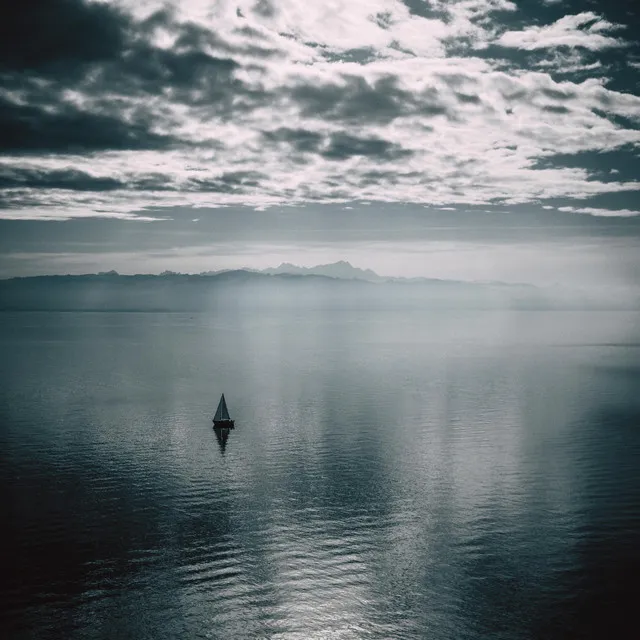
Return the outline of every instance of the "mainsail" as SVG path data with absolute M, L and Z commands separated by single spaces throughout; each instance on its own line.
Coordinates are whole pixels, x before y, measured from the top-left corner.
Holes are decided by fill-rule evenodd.
M 213 420 L 216 422 L 223 421 L 230 421 L 230 416 L 227 407 L 224 395 L 223 393 L 222 395 Z

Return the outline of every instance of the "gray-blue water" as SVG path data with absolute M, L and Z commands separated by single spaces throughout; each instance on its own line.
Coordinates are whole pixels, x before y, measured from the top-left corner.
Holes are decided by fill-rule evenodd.
M 332 310 L 221 315 L 162 313 L 1 313 L 0 318 L 0 499 L 2 530 L 0 594 L 3 638 L 324 638 L 620 638 L 634 624 L 640 563 L 640 344 L 637 340 L 638 317 L 629 312 L 491 312 L 373 313 Z M 219 443 L 210 420 L 222 391 L 238 427 Z

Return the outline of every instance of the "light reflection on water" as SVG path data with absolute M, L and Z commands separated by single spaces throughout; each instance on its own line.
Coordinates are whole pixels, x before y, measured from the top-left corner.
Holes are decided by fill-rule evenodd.
M 536 313 L 376 314 L 332 312 L 322 316 L 310 313 L 213 318 L 205 314 L 45 313 L 1 314 L 0 477 L 7 545 L 2 568 L 3 617 L 12 637 L 33 637 L 388 638 L 532 638 L 601 637 L 623 623 L 633 598 L 627 579 L 640 564 L 636 543 L 640 529 L 640 452 L 637 347 L 630 341 L 638 319 L 629 314 Z M 210 423 L 220 392 L 224 391 L 237 425 L 222 447 Z

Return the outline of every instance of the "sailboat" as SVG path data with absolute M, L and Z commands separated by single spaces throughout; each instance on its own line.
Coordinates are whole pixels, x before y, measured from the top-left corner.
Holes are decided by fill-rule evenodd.
M 215 414 L 213 420 L 213 424 L 215 428 L 234 428 L 234 420 L 231 419 L 228 410 L 225 399 L 224 394 L 222 394 Z

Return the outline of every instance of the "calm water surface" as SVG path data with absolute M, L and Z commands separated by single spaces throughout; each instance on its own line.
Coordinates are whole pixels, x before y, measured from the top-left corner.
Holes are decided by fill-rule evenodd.
M 268 312 L 229 315 L 130 313 L 0 313 L 0 504 L 3 527 L 0 593 L 3 638 L 452 638 L 621 638 L 635 620 L 640 554 L 640 343 L 637 339 L 638 318 L 629 312 L 437 312 L 409 315 L 390 312 Z M 211 417 L 223 391 L 237 425 L 224 443 L 211 429 Z

